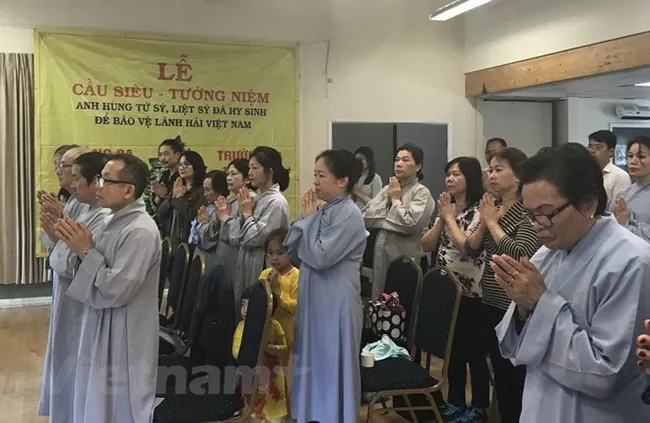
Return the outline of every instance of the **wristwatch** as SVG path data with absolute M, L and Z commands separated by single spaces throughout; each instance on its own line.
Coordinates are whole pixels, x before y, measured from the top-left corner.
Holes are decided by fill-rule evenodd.
M 91 250 L 86 250 L 82 251 L 79 255 L 80 260 L 84 260 L 86 256 L 90 251 Z

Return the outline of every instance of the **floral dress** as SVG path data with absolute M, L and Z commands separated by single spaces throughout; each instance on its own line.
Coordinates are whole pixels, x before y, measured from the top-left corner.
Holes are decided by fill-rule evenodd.
M 267 372 L 262 371 L 256 401 L 252 408 L 251 416 L 262 421 L 280 419 L 288 415 L 285 374 L 282 361 L 280 357 L 265 353 L 261 365 L 267 368 Z M 287 343 L 284 331 L 280 323 L 276 320 L 272 319 L 269 326 L 268 344 L 287 347 Z M 242 319 L 239 323 L 235 331 L 233 342 L 233 356 L 237 359 L 244 329 L 244 322 Z M 250 394 L 244 394 L 244 398 L 247 403 L 250 403 Z
M 455 246 L 446 226 L 442 232 L 439 239 L 438 252 L 436 260 L 437 265 L 446 267 L 454 273 L 461 283 L 463 295 L 472 298 L 480 298 L 482 294 L 480 283 L 483 272 L 486 262 L 486 253 L 484 252 L 476 257 L 469 257 Z M 456 216 L 456 221 L 460 229 L 466 233 L 471 233 L 479 227 L 480 223 L 480 213 L 477 205 L 467 208 L 462 212 Z

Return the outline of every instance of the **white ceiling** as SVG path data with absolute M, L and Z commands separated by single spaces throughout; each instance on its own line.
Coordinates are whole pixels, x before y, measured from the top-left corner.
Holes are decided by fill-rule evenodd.
M 635 87 L 633 84 L 650 82 L 650 66 L 630 71 L 620 72 L 573 80 L 560 83 L 538 86 L 507 92 L 489 95 L 484 98 L 489 99 L 528 99 L 547 100 L 564 99 L 568 97 L 601 98 L 606 99 L 630 99 L 634 100 L 645 99 L 650 99 L 650 87 Z

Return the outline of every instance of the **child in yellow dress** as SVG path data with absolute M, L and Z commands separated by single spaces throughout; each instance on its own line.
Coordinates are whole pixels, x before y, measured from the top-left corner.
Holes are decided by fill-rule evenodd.
M 299 271 L 292 263 L 287 250 L 282 244 L 288 231 L 284 229 L 276 229 L 269 234 L 265 240 L 266 260 L 267 267 L 260 275 L 259 279 L 268 281 L 274 297 L 278 299 L 278 306 L 272 317 L 281 324 L 285 333 L 289 352 L 281 357 L 284 368 L 287 396 L 287 407 L 290 415 L 291 381 L 291 356 L 293 352 L 295 316 L 297 306 Z
M 277 229 L 270 233 L 265 241 L 266 259 L 267 266 L 271 266 L 261 272 L 259 279 L 269 281 L 274 297 L 278 299 L 278 307 L 273 316 L 273 318 L 281 324 L 286 336 L 289 349 L 289 355 L 293 351 L 294 331 L 294 319 L 297 306 L 299 271 L 292 263 L 287 250 L 282 244 L 288 232 L 286 229 Z
M 277 320 L 271 319 L 267 335 L 267 344 L 264 349 L 264 353 L 261 365 L 269 370 L 261 375 L 256 403 L 251 405 L 252 409 L 251 414 L 253 421 L 268 423 L 285 423 L 288 413 L 285 376 L 283 370 L 284 365 L 281 357 L 285 355 L 287 350 L 287 344 L 285 335 L 281 325 Z M 242 319 L 238 324 L 235 331 L 233 341 L 233 357 L 238 359 L 243 333 L 248 304 L 254 285 L 242 291 L 240 309 Z M 275 312 L 278 302 L 274 296 L 273 303 L 273 311 Z M 250 402 L 250 394 L 243 394 L 246 402 Z

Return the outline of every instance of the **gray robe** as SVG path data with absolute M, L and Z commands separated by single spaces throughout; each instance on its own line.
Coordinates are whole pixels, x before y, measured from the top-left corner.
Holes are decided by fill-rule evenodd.
M 362 318 L 362 308 L 360 294 L 360 268 L 367 236 L 360 210 L 347 194 L 329 201 L 317 212 L 305 218 L 294 222 L 285 241 L 293 258 L 300 262 L 298 304 L 296 315 L 295 352 L 293 362 L 292 415 L 301 423 L 312 421 L 332 423 L 358 423 L 361 388 L 359 354 L 361 346 Z
M 650 316 L 650 246 L 610 219 L 600 218 L 584 238 L 569 252 L 543 247 L 530 259 L 542 275 L 547 289 L 518 334 L 513 302 L 496 330 L 502 355 L 516 365 L 526 365 L 526 375 L 522 406 L 521 423 L 647 423 L 650 419 L 650 407 L 642 403 L 641 396 L 646 386 L 646 374 L 636 365 L 635 346 L 636 336 L 643 332 L 642 321 Z
M 158 351 L 158 305 L 157 300 L 158 280 L 161 262 L 161 242 L 158 229 L 152 218 L 147 214 L 144 200 L 138 200 L 106 218 L 104 230 L 94 241 L 94 247 L 83 260 L 66 294 L 72 298 L 85 303 L 75 384 L 74 419 L 69 423 L 146 423 L 152 421 L 156 386 Z
M 205 263 L 206 264 L 205 273 L 206 277 L 212 268 L 216 266 L 216 253 L 218 242 L 218 237 L 209 237 L 207 231 L 207 227 L 214 222 L 215 216 L 215 208 L 214 204 L 209 204 L 207 207 L 207 211 L 210 216 L 211 221 L 206 224 L 198 222 L 198 218 L 194 219 L 191 226 L 188 244 L 196 246 L 194 253 L 195 257 L 197 252 L 203 253 L 205 257 Z
M 422 255 L 421 238 L 429 223 L 435 208 L 435 204 L 428 188 L 421 184 L 416 180 L 402 185 L 402 200 L 394 206 L 387 202 L 388 185 L 384 187 L 366 206 L 363 210 L 363 215 L 367 229 L 377 229 L 373 258 L 372 295 L 373 299 L 383 292 L 387 269 L 391 260 L 402 255 L 413 258 L 418 263 Z
M 73 194 L 65 204 L 63 212 L 63 216 L 76 220 L 83 214 L 89 210 L 90 206 L 87 204 L 79 202 L 77 198 Z M 41 232 L 40 237 L 41 242 L 47 247 L 48 251 L 48 255 L 54 247 L 56 242 L 50 239 L 48 235 L 44 232 Z
M 74 394 L 74 377 L 77 364 L 77 356 L 83 311 L 83 304 L 65 295 L 79 263 L 77 255 L 69 249 L 64 242 L 58 241 L 48 257 L 53 271 L 53 287 L 50 325 L 43 370 L 42 383 L 39 406 L 39 414 L 50 416 L 49 423 L 66 423 L 72 420 L 72 414 Z M 77 219 L 84 223 L 95 237 L 102 231 L 104 218 L 110 211 L 97 206 L 92 206 Z M 76 211 L 87 209 L 79 207 Z
M 279 185 L 275 184 L 269 190 L 256 196 L 253 215 L 244 221 L 239 217 L 233 220 L 229 235 L 230 243 L 240 245 L 237 261 L 237 265 L 233 287 L 235 306 L 239 305 L 241 294 L 245 288 L 256 283 L 264 267 L 266 253 L 263 248 L 267 236 L 276 229 L 289 227 L 289 207 L 286 199 L 279 189 Z
M 621 192 L 619 196 L 625 200 L 629 211 L 629 216 L 628 221 L 624 226 L 633 233 L 650 243 L 650 184 L 641 187 L 638 183 L 634 183 L 629 187 Z M 608 211 L 613 213 L 615 198 L 609 202 Z
M 231 279 L 231 283 L 234 283 L 237 267 L 237 262 L 240 246 L 236 241 L 230 239 L 231 228 L 236 222 L 239 216 L 237 197 L 234 196 L 227 201 L 231 208 L 229 216 L 223 220 L 215 219 L 208 224 L 201 227 L 202 232 L 201 237 L 207 240 L 212 240 L 217 242 L 215 262 L 223 267 L 226 275 Z M 256 193 L 251 192 L 251 197 L 256 198 Z

